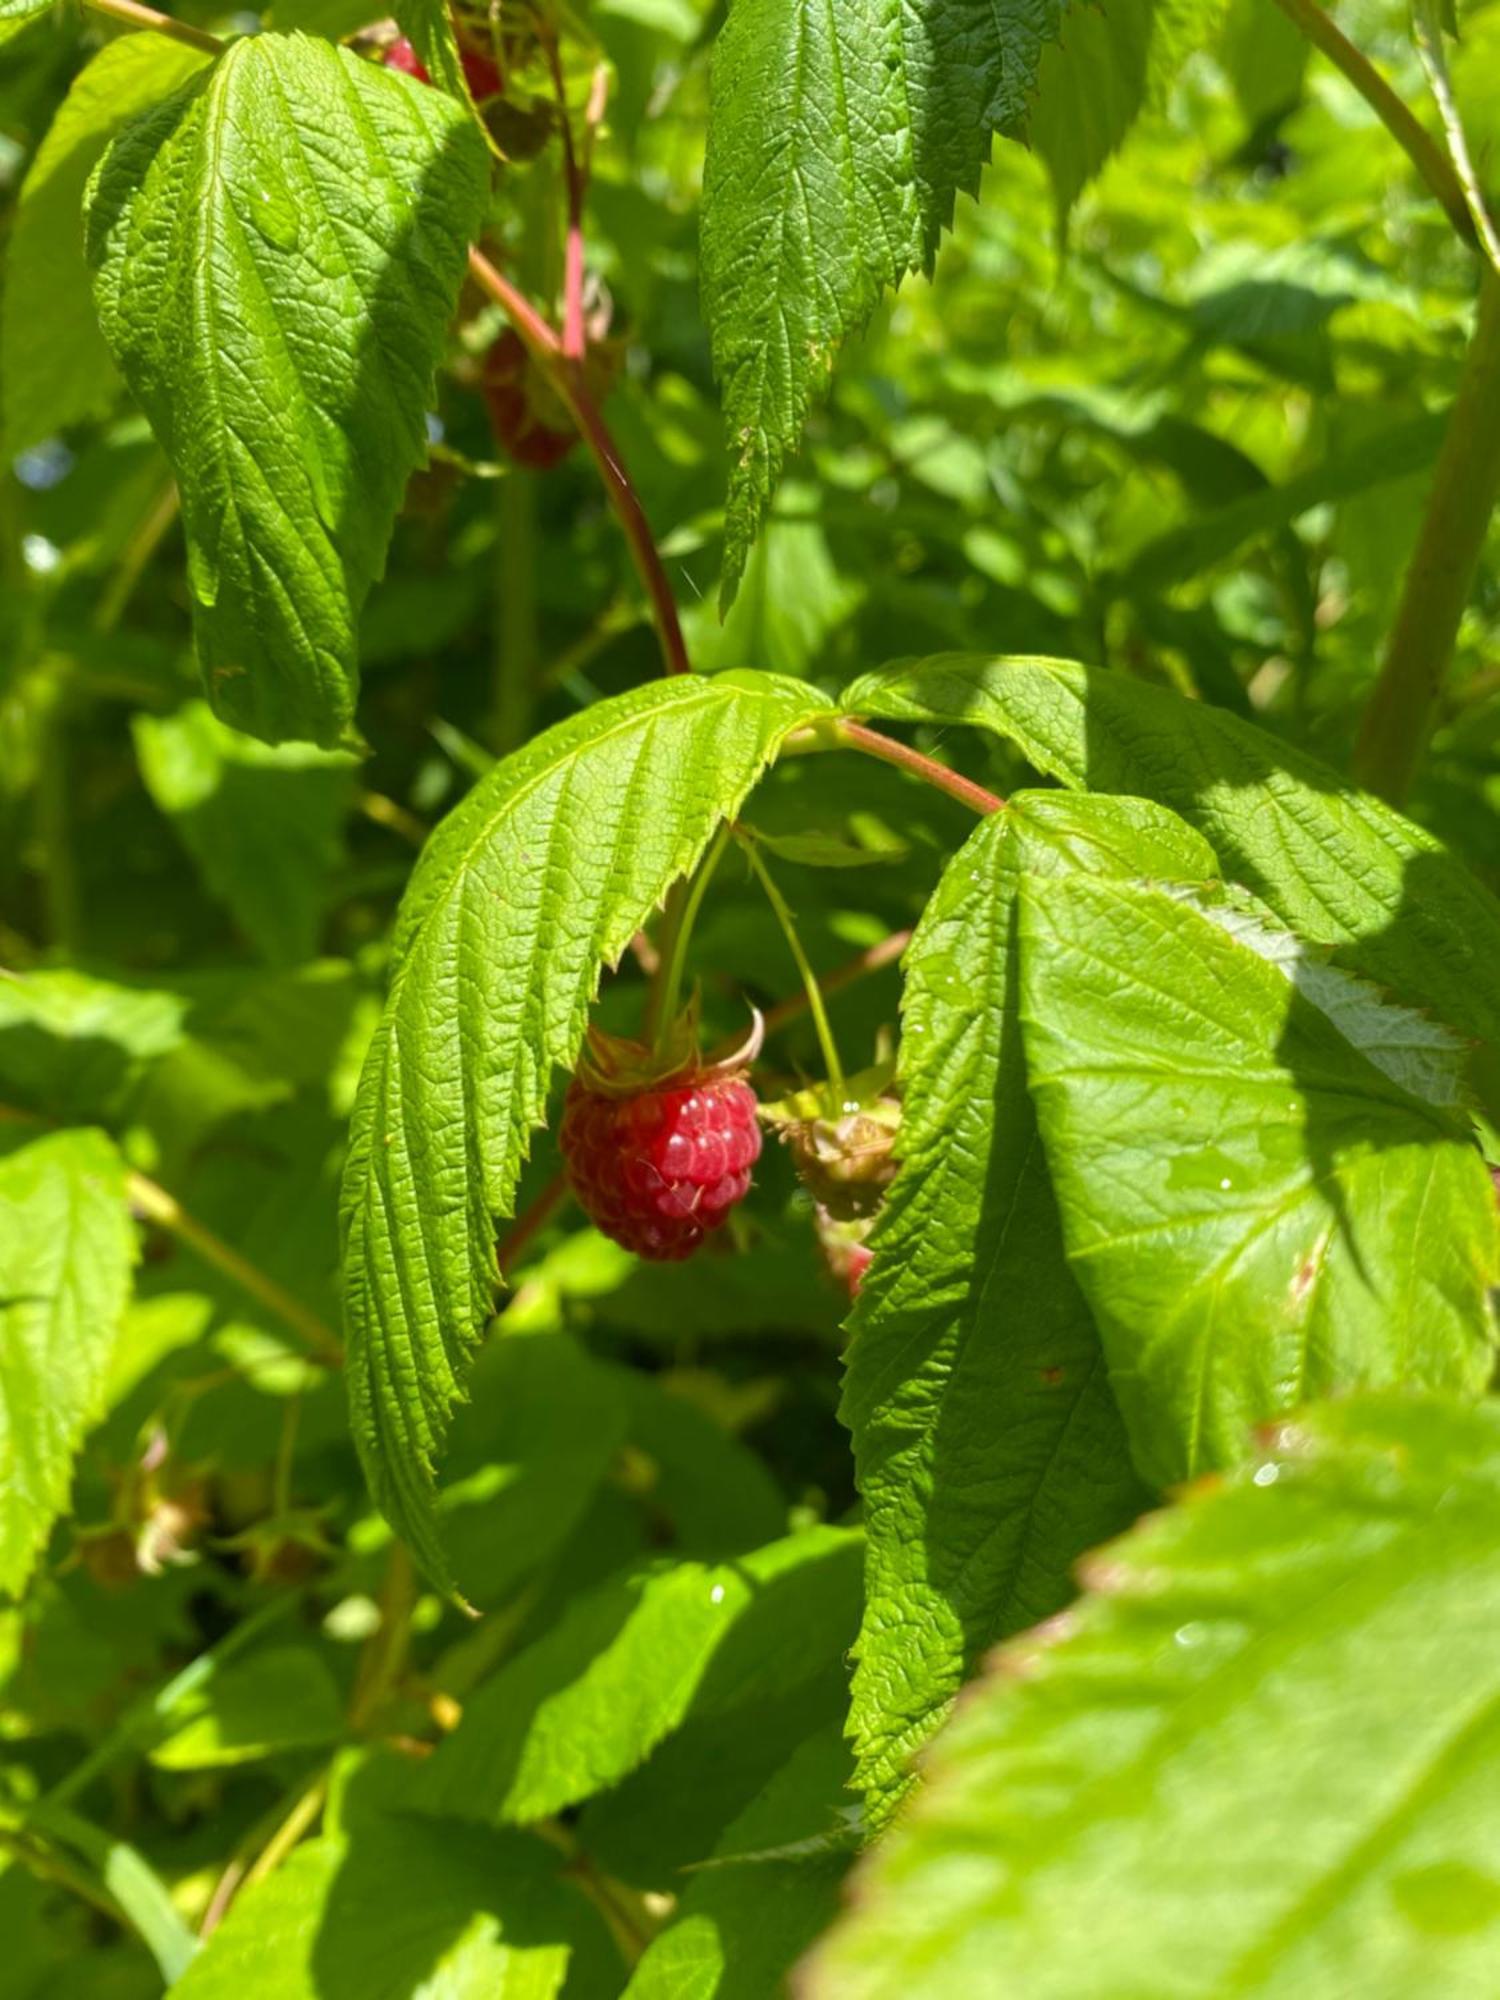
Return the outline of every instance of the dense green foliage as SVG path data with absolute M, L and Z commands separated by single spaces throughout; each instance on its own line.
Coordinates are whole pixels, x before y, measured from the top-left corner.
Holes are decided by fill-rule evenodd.
M 387 2000 L 808 2000 L 1486 1993 L 1500 1929 L 1495 1289 L 1500 1280 L 1500 298 L 1500 2 L 1249 0 L 756 0 L 435 1 L 278 0 L 264 13 L 0 4 L 0 1999 Z M 558 1127 L 569 1076 L 685 1089 L 698 1052 L 753 1079 L 765 1134 L 752 1192 L 684 1263 L 640 1261 L 578 1213 Z M 679 1198 L 643 1155 L 633 1191 Z

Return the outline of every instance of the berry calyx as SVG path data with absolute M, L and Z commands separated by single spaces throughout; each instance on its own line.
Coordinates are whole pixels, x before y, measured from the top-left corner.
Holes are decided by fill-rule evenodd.
M 890 1088 L 891 1064 L 883 1063 L 849 1080 L 837 1105 L 829 1105 L 827 1087 L 804 1090 L 765 1108 L 765 1116 L 793 1153 L 798 1174 L 817 1205 L 836 1223 L 872 1219 L 897 1171 L 893 1148 L 901 1117 L 901 1104 Z
M 673 1262 L 690 1256 L 745 1196 L 761 1149 L 755 1093 L 736 1068 L 702 1066 L 696 1055 L 653 1077 L 651 1053 L 644 1046 L 591 1032 L 588 1052 L 567 1092 L 559 1141 L 571 1184 L 586 1214 L 602 1232 L 640 1257 Z

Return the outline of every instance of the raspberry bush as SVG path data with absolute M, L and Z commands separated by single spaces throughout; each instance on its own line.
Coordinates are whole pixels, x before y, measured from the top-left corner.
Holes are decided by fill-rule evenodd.
M 0 1 L 0 2000 L 425 2000 L 964 2000 L 1481 1995 L 1495 1986 L 1500 1438 L 1492 1389 L 1500 1254 L 1500 682 L 1500 245 L 1492 142 L 1500 5 L 1124 0 L 1008 8 L 412 1 L 389 19 L 342 0 L 233 12 L 206 0 Z

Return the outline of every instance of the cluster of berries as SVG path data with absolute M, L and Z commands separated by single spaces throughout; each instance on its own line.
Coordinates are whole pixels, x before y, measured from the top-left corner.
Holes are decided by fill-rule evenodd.
M 872 1258 L 866 1239 L 895 1167 L 892 1149 L 900 1109 L 881 1074 L 862 1097 L 829 1118 L 816 1091 L 763 1108 L 743 1075 L 743 1058 L 717 1067 L 704 1066 L 695 1054 L 662 1067 L 645 1047 L 592 1031 L 583 1060 L 567 1092 L 559 1141 L 572 1188 L 587 1216 L 607 1235 L 641 1257 L 667 1262 L 689 1257 L 746 1196 L 762 1145 L 759 1116 L 778 1128 L 793 1152 L 799 1174 L 813 1196 L 815 1225 L 829 1269 L 855 1296 Z

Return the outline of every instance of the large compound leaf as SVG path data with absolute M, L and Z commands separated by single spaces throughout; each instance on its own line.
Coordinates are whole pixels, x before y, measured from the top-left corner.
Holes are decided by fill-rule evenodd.
M 826 1666 L 841 1661 L 858 1617 L 861 1540 L 856 1531 L 821 1526 L 720 1564 L 681 1561 L 617 1579 L 578 1599 L 555 1626 L 507 1663 L 467 1705 L 461 1723 L 424 1767 L 420 1801 L 437 1812 L 498 1822 L 528 1823 L 572 1806 L 622 1779 L 689 1718 L 714 1718 L 723 1733 L 770 1699 L 796 1695 L 821 1679 Z
M 1500 905 L 1434 837 L 1306 755 L 1226 712 L 1119 674 L 1062 661 L 953 654 L 891 665 L 858 680 L 844 697 L 851 711 L 901 720 L 972 724 L 1013 740 L 1035 767 L 1072 788 L 1153 798 L 1169 806 L 1205 834 L 1229 876 L 1260 896 L 1280 920 L 1308 940 L 1339 946 L 1338 958 L 1482 1042 L 1500 1044 Z
M 272 742 L 302 736 L 330 745 L 348 733 L 357 687 L 355 620 L 383 557 L 406 481 L 425 450 L 424 411 L 488 179 L 485 143 L 465 112 L 445 96 L 310 36 L 266 34 L 237 41 L 207 74 L 125 129 L 106 153 L 89 189 L 88 248 L 103 332 L 171 459 L 181 494 L 199 654 L 211 703 L 222 719 Z
M 936 1726 L 981 1653 L 999 1638 L 1056 1611 L 1071 1593 L 1069 1568 L 1082 1552 L 1126 1524 L 1142 1503 L 1093 1321 L 1065 1261 L 1052 1187 L 1027 1089 L 1017 1005 L 1019 969 L 1015 941 L 1018 846 L 1070 841 L 1072 800 L 1031 794 L 983 823 L 951 862 L 904 957 L 901 1167 L 871 1242 L 875 1253 L 854 1318 L 841 1416 L 851 1430 L 867 1528 L 866 1612 L 858 1644 L 850 1723 L 869 1820 L 882 1824 L 909 1785 L 912 1754 Z M 1142 870 L 1157 856 L 1153 826 L 1144 817 L 1131 851 Z
M 104 149 L 126 120 L 171 94 L 207 62 L 205 55 L 155 34 L 135 34 L 110 43 L 79 73 L 31 163 L 17 200 L 6 258 L 4 294 L 0 310 L 0 423 L 8 452 L 18 454 L 62 428 L 106 411 L 121 388 L 98 324 L 84 255 L 83 198 L 88 178 Z
M 495 1217 L 506 1215 L 555 1067 L 575 1061 L 601 965 L 616 959 L 675 879 L 694 864 L 721 818 L 734 812 L 786 733 L 828 711 L 818 694 L 797 683 L 739 671 L 710 680 L 675 678 L 599 704 L 499 765 L 441 826 L 423 855 L 398 916 L 394 983 L 360 1081 L 344 1183 L 345 1290 L 349 1387 L 355 1437 L 376 1499 L 434 1577 L 448 1574 L 433 1516 L 434 1469 L 466 1363 L 493 1309 Z
M 574 1981 L 572 1971 L 606 1967 L 611 1956 L 599 1919 L 579 1891 L 561 1879 L 559 1858 L 535 1838 L 446 1823 L 366 1815 L 344 1837 L 324 1836 L 299 1847 L 272 1875 L 246 1889 L 172 1992 L 174 2000 L 245 2000 L 256 1993 L 288 2000 L 504 2000 L 552 2000 L 564 1991 L 591 1996 L 611 1990 L 597 1977 Z
M 125 1167 L 112 1142 L 98 1130 L 78 1129 L 47 1134 L 0 1153 L 0 1591 L 19 1592 L 54 1521 L 67 1508 L 74 1455 L 90 1425 L 103 1414 L 110 1362 L 130 1288 L 136 1241 L 125 1198 Z
M 803 1989 L 814 2000 L 1134 2000 L 1222 2000 L 1223 1995 L 1444 2000 L 1490 1992 L 1500 1941 L 1500 1659 L 1492 1640 L 1500 1610 L 1500 1410 L 1393 1397 L 1319 1407 L 1291 1425 L 1226 1487 L 1204 1487 L 1109 1550 L 1090 1567 L 1094 1595 L 1050 1631 L 1007 1648 L 931 1753 L 928 1782 L 905 1821 L 868 1862 L 851 1911 L 819 1952 Z
M 1494 1365 L 1486 1286 L 1500 1277 L 1500 1239 L 1490 1179 L 1458 1113 L 1413 1095 L 1389 1074 L 1398 1027 L 1421 1020 L 1364 994 L 1335 991 L 1325 1012 L 1292 956 L 1269 951 L 1236 912 L 1202 907 L 1165 887 L 1073 871 L 1028 875 L 1021 892 L 1021 1005 L 1031 1086 L 1075 1273 L 1095 1313 L 1138 1467 L 1163 1485 L 1240 1456 L 1250 1427 L 1314 1397 L 1362 1385 L 1407 1383 L 1479 1393 Z M 1074 801 L 1106 823 L 1132 801 Z M 1374 1035 L 1369 1054 L 1346 1037 Z
M 835 8 L 806 0 L 734 0 L 714 53 L 702 234 L 702 287 L 733 461 L 726 522 L 725 601 L 732 597 L 783 461 L 795 446 L 809 407 L 827 384 L 839 342 L 871 312 L 883 289 L 930 263 L 958 190 L 974 190 L 997 130 L 1017 127 L 1024 115 L 1044 44 L 1056 35 L 1066 0 L 845 0 Z

